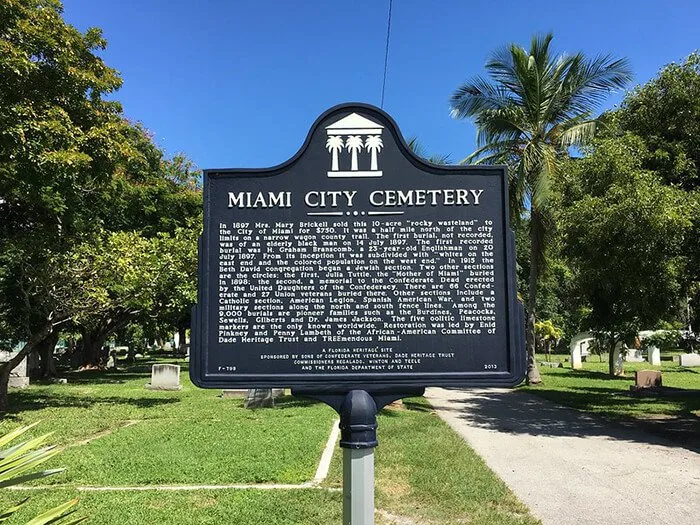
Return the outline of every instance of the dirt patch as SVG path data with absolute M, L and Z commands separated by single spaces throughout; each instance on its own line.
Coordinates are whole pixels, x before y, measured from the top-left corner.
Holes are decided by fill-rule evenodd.
M 195 507 L 200 508 L 204 508 L 211 507 L 215 506 L 217 502 L 216 498 L 209 496 L 210 497 L 200 496 L 195 498 L 194 502 Z
M 65 447 L 67 448 L 86 445 L 90 443 L 95 440 L 102 438 L 111 434 L 115 431 L 124 428 L 134 425 L 144 420 L 126 420 L 122 421 L 119 427 L 112 429 L 108 429 L 94 434 L 87 438 L 70 444 Z
M 429 522 L 421 521 L 417 521 L 416 519 L 405 516 L 402 516 L 394 514 L 382 509 L 376 509 L 377 516 L 381 518 L 381 523 L 388 525 L 430 525 Z
M 408 476 L 408 469 L 399 467 L 394 467 L 383 472 L 382 476 L 377 481 L 377 485 L 383 493 L 392 498 L 399 498 L 407 496 L 411 493 L 411 486 L 407 480 Z

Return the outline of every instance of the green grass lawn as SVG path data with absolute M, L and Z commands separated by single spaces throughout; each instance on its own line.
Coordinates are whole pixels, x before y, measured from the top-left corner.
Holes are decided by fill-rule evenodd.
M 13 393 L 10 402 L 14 412 L 0 424 L 0 433 L 18 425 L 42 421 L 33 434 L 54 431 L 52 441 L 67 448 L 50 466 L 62 465 L 70 467 L 65 474 L 52 477 L 41 483 L 93 485 L 133 485 L 171 483 L 211 484 L 276 482 L 281 483 L 300 483 L 312 478 L 335 416 L 331 410 L 322 405 L 288 397 L 281 400 L 278 410 L 260 411 L 244 410 L 240 399 L 222 399 L 218 390 L 201 390 L 192 385 L 183 371 L 181 391 L 151 391 L 144 388 L 149 379 L 149 365 L 128 373 L 72 374 L 67 385 L 38 386 Z M 273 449 L 269 444 L 284 435 Z
M 540 367 L 543 385 L 522 388 L 555 402 L 615 419 L 636 420 L 683 418 L 700 418 L 700 369 L 682 368 L 674 363 L 671 356 L 677 351 L 663 354 L 661 366 L 652 366 L 648 363 L 624 363 L 625 377 L 610 377 L 608 373 L 607 356 L 603 356 L 603 362 L 596 356 L 589 357 L 582 370 L 571 370 L 568 363 L 564 363 L 564 368 L 554 368 Z M 634 370 L 660 369 L 664 386 L 688 390 L 687 394 L 670 397 L 634 397 L 629 394 L 629 387 L 634 384 Z M 552 356 L 542 360 L 563 360 L 565 356 Z
M 341 522 L 342 507 L 340 450 L 335 456 L 330 477 L 321 487 L 291 490 L 233 489 L 181 491 L 134 491 L 84 492 L 79 487 L 174 485 L 268 484 L 272 483 L 299 484 L 312 480 L 336 414 L 323 404 L 288 397 L 282 398 L 275 409 L 243 410 L 241 399 L 221 399 L 217 390 L 200 390 L 192 385 L 183 370 L 182 391 L 168 392 L 146 390 L 152 360 L 121 372 L 68 374 L 68 385 L 36 385 L 10 394 L 11 411 L 0 423 L 0 433 L 40 420 L 32 435 L 54 431 L 51 441 L 65 448 L 47 467 L 67 466 L 67 472 L 33 483 L 40 488 L 30 491 L 0 490 L 0 509 L 31 496 L 28 506 L 8 523 L 25 523 L 36 511 L 79 496 L 79 514 L 90 516 L 89 523 L 118 525 L 155 524 L 284 524 L 325 525 Z M 379 423 L 380 446 L 376 450 L 378 524 L 403 523 L 429 524 L 472 523 L 532 524 L 538 522 L 458 436 L 420 400 L 413 400 L 402 410 L 383 410 Z
M 479 456 L 435 414 L 428 403 L 422 398 L 406 399 L 402 406 L 383 409 L 378 418 L 379 447 L 375 451 L 376 504 L 381 511 L 377 523 L 455 524 L 534 524 L 539 523 L 485 464 Z M 337 450 L 325 485 L 333 487 L 342 487 L 342 451 Z

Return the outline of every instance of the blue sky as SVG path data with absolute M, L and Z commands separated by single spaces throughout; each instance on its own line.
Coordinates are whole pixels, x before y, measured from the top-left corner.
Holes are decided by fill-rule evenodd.
M 92 26 L 101 27 L 110 45 L 102 55 L 108 64 L 121 72 L 125 84 L 115 97 L 123 102 L 127 117 L 143 122 L 167 153 L 184 152 L 201 168 L 273 166 L 292 156 L 299 149 L 313 121 L 325 110 L 341 102 L 380 103 L 387 18 L 388 0 L 321 1 L 299 0 L 218 0 L 214 1 L 154 0 L 64 0 L 65 19 L 82 30 Z M 513 41 L 527 46 L 533 33 L 553 31 L 555 51 L 582 51 L 591 56 L 602 52 L 629 58 L 638 84 L 652 78 L 663 64 L 681 60 L 699 46 L 700 1 L 629 0 L 576 2 L 448 0 L 394 0 L 386 93 L 384 107 L 398 123 L 405 137 L 417 136 L 428 153 L 451 154 L 456 161 L 474 150 L 475 129 L 470 123 L 449 118 L 448 97 L 461 82 L 481 72 L 491 51 Z M 621 93 L 611 97 L 607 106 L 620 102 Z

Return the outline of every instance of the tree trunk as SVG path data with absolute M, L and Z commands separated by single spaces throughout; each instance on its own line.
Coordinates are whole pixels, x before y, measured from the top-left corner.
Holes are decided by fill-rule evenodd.
M 40 360 L 41 379 L 48 379 L 56 377 L 57 373 L 54 352 L 60 334 L 58 330 L 55 330 L 50 334 L 38 345 L 38 349 Z
M 178 332 L 179 336 L 178 337 L 179 341 L 178 354 L 185 355 L 184 349 L 186 344 L 186 335 L 187 325 L 183 324 L 178 327 Z
M 609 350 L 608 359 L 609 371 L 609 375 L 612 377 L 616 376 L 615 375 L 614 357 L 614 353 L 615 343 L 614 342 L 610 345 Z
M 10 373 L 13 368 L 7 365 L 3 365 L 5 366 L 0 367 L 0 413 L 6 413 L 9 407 L 8 394 L 8 387 L 9 383 Z
M 121 312 L 103 320 L 97 327 L 91 330 L 85 330 L 82 332 L 81 345 L 82 354 L 81 363 L 83 367 L 92 367 L 101 366 L 106 363 L 108 356 L 102 350 L 104 344 L 110 334 L 126 325 L 129 321 L 135 312 Z M 104 359 L 104 363 L 100 362 Z
M 81 341 L 82 359 L 81 367 L 97 367 L 101 365 L 101 360 L 104 358 L 102 348 L 110 332 L 104 328 L 100 328 L 93 331 L 89 331 L 83 332 Z
M 7 362 L 0 364 L 0 412 L 6 412 L 9 406 L 8 399 L 8 386 L 11 371 L 31 352 L 35 350 L 37 346 L 53 332 L 55 323 L 49 320 L 44 324 L 42 328 L 32 335 L 29 340 L 18 353 Z
M 528 307 L 526 328 L 527 368 L 527 375 L 526 380 L 528 384 L 538 384 L 542 382 L 536 361 L 536 333 L 535 329 L 536 315 L 536 300 L 539 272 L 539 255 L 536 251 L 536 247 L 541 244 L 537 238 L 536 227 L 531 226 L 531 252 L 528 299 Z

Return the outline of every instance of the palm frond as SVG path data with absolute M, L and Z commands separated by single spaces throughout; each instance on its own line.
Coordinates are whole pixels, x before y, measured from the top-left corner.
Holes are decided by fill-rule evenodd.
M 495 142 L 490 142 L 474 151 L 459 163 L 463 164 L 473 163 L 477 164 L 488 164 L 493 162 L 502 163 L 507 163 L 512 157 L 517 156 L 521 144 L 519 140 L 503 140 Z
M 498 109 L 508 106 L 511 102 L 508 91 L 501 86 L 492 84 L 482 77 L 477 76 L 471 80 L 459 86 L 450 99 L 451 115 L 454 118 L 463 118 L 473 116 L 484 110 L 491 109 Z
M 29 521 L 26 525 L 49 525 L 47 524 L 73 525 L 86 520 L 86 517 L 65 521 L 74 511 L 69 510 L 78 503 L 78 499 L 75 498 L 45 512 Z
M 633 78 L 627 59 L 619 59 L 613 60 L 610 55 L 598 56 L 588 61 L 580 54 L 580 59 L 567 73 L 564 85 L 564 98 L 562 102 L 571 111 L 575 113 L 590 112 L 598 108 L 601 103 L 611 91 L 622 88 Z
M 51 434 L 46 434 L 15 445 L 0 452 L 0 488 L 16 485 L 55 474 L 63 471 L 66 469 L 54 469 L 32 472 L 34 468 L 55 456 L 60 451 L 53 446 L 42 446 Z M 71 508 L 76 505 L 78 499 L 74 499 L 45 512 L 28 522 L 27 525 L 76 525 L 87 518 L 73 518 Z M 0 436 L 0 447 L 5 446 L 25 433 L 38 423 L 24 427 L 20 427 L 4 436 Z M 20 503 L 0 512 L 0 523 L 4 523 L 13 516 L 26 503 L 26 499 Z
M 597 125 L 597 120 L 587 120 L 569 126 L 560 133 L 558 139 L 560 146 L 566 148 L 572 146 L 582 147 L 590 143 L 595 133 Z

